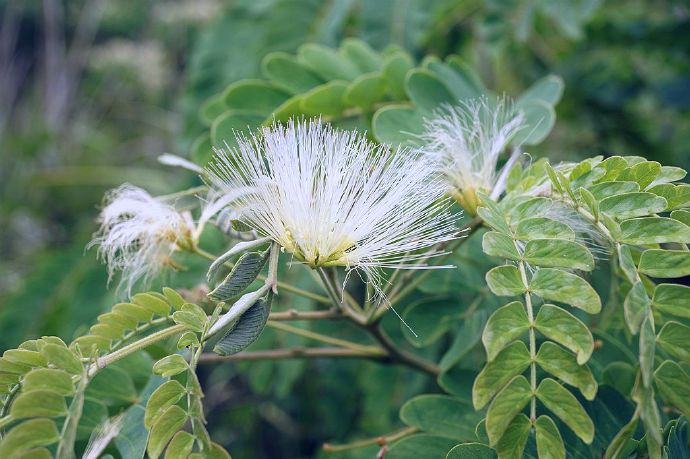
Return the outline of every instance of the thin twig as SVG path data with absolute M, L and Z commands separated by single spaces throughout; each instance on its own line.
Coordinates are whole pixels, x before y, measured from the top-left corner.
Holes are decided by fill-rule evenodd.
M 246 351 L 227 356 L 223 356 L 212 353 L 205 353 L 200 356 L 198 362 L 200 364 L 233 361 L 279 360 L 285 359 L 308 358 L 362 358 L 383 361 L 388 358 L 384 356 L 374 355 L 368 352 L 363 352 L 356 350 L 338 347 L 321 347 L 317 348 L 301 347 L 294 347 L 287 349 L 278 349 L 255 351 Z
M 348 349 L 355 350 L 373 355 L 384 356 L 387 354 L 385 350 L 375 346 L 364 345 L 333 337 L 308 330 L 296 327 L 280 322 L 276 322 L 268 321 L 266 326 L 317 341 L 337 346 L 343 347 Z
M 335 445 L 328 443 L 323 444 L 322 449 L 326 452 L 338 452 L 365 447 L 367 446 L 374 445 L 384 446 L 419 431 L 419 429 L 415 427 L 408 427 L 384 436 L 380 436 L 362 440 L 360 440 L 346 444 Z
M 339 319 L 347 318 L 340 311 L 332 307 L 331 309 L 323 311 L 301 311 L 294 309 L 290 309 L 286 311 L 278 312 L 271 312 L 269 316 L 269 320 L 278 321 L 305 320 Z

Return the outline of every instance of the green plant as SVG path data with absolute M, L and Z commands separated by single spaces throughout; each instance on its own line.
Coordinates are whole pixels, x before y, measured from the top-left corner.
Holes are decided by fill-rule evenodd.
M 154 199 L 117 217 L 124 220 L 163 202 L 163 215 L 174 215 L 176 233 L 162 238 L 132 239 L 139 244 L 160 244 L 157 260 L 179 269 L 195 258 L 205 260 L 210 293 L 202 295 L 165 288 L 161 292 L 138 293 L 100 316 L 88 333 L 68 345 L 55 336 L 26 341 L 0 358 L 2 457 L 70 457 L 85 450 L 137 457 L 229 457 L 227 452 L 209 437 L 198 366 L 225 362 L 312 358 L 358 358 L 411 369 L 436 382 L 445 393 L 414 394 L 399 410 L 403 429 L 377 438 L 323 446 L 326 453 L 380 454 L 390 458 L 427 457 L 566 457 L 566 452 L 585 457 L 659 457 L 687 449 L 687 421 L 677 415 L 689 416 L 690 289 L 677 280 L 690 274 L 690 185 L 680 183 L 686 171 L 634 156 L 598 156 L 578 162 L 508 161 L 501 174 L 481 185 L 453 184 L 477 199 L 460 201 L 472 217 L 458 217 L 458 239 L 437 241 L 443 255 L 412 251 L 418 267 L 449 262 L 465 270 L 404 270 L 394 265 L 381 273 L 364 270 L 362 276 L 342 276 L 358 263 L 344 256 L 354 244 L 319 259 L 298 248 L 298 236 L 284 240 L 260 229 L 253 220 L 221 211 L 237 200 L 217 195 L 222 178 L 176 158 L 165 160 L 201 173 L 209 185 Z M 249 147 L 234 130 L 253 132 L 258 126 L 317 117 L 344 129 L 363 130 L 388 153 L 388 145 L 425 148 L 425 130 L 443 105 L 485 97 L 489 111 L 497 98 L 462 60 L 425 58 L 419 66 L 400 48 L 377 53 L 360 41 L 348 40 L 337 50 L 309 44 L 300 48 L 296 56 L 283 53 L 268 54 L 262 66 L 266 79 L 236 82 L 202 106 L 200 114 L 210 130 L 196 141 L 191 157 L 206 165 L 213 147 Z M 502 143 L 518 159 L 522 148 L 541 142 L 551 131 L 563 86 L 559 77 L 546 76 L 517 98 L 509 112 L 520 116 L 524 127 Z M 244 350 L 271 331 L 326 345 Z M 194 224 L 183 216 L 200 192 L 207 196 Z M 234 244 L 220 256 L 209 253 L 210 237 Z M 273 312 L 272 303 L 285 295 L 301 306 Z M 286 271 L 291 257 L 304 264 Z M 343 325 L 321 331 L 331 320 Z

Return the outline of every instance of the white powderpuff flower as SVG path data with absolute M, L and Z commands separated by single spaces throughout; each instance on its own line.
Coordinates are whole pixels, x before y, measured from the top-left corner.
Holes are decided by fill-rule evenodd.
M 159 273 L 165 265 L 175 265 L 170 256 L 180 247 L 187 247 L 192 244 L 194 228 L 190 214 L 180 214 L 174 207 L 160 199 L 153 197 L 143 189 L 127 184 L 106 193 L 104 206 L 99 217 L 100 228 L 87 248 L 98 245 L 98 254 L 107 264 L 110 279 L 116 271 L 122 271 L 121 285 L 129 295 L 137 280 L 142 279 L 146 282 Z
M 501 172 L 496 171 L 499 157 L 520 130 L 524 128 L 524 115 L 520 112 L 515 112 L 512 105 L 508 99 L 502 98 L 495 102 L 483 97 L 465 101 L 456 106 L 445 105 L 430 119 L 425 121 L 425 132 L 420 136 L 426 145 L 421 149 L 436 160 L 448 186 L 448 192 L 467 210 L 474 215 L 478 204 L 477 191 L 489 194 L 495 199 L 503 192 L 508 173 L 519 157 L 520 151 L 516 148 Z
M 440 178 L 433 162 L 413 151 L 402 149 L 393 152 L 369 142 L 362 136 L 352 132 L 336 130 L 316 120 L 289 123 L 285 126 L 277 125 L 262 130 L 262 136 L 238 137 L 238 148 L 217 151 L 209 167 L 210 185 L 227 193 L 237 193 L 233 206 L 242 222 L 274 241 L 295 258 L 313 268 L 340 266 L 364 272 L 380 294 L 381 268 L 428 268 L 420 259 L 436 254 L 433 247 L 456 237 L 455 216 L 448 211 L 450 200 L 444 199 L 445 186 Z

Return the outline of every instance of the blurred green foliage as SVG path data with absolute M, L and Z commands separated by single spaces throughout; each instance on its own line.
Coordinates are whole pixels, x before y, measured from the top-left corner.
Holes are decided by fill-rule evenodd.
M 179 0 L 151 1 L 54 0 L 17 2 L 0 1 L 0 346 L 3 350 L 31 337 L 54 333 L 68 340 L 85 331 L 96 316 L 117 300 L 113 289 L 106 289 L 107 275 L 91 251 L 85 253 L 103 191 L 126 181 L 161 194 L 195 182 L 192 174 L 173 174 L 156 164 L 156 156 L 167 151 L 188 156 L 197 137 L 208 129 L 199 111 L 206 101 L 240 79 L 261 77 L 261 61 L 267 53 L 278 51 L 294 54 L 301 44 L 318 43 L 337 48 L 345 37 L 360 37 L 378 51 L 397 45 L 419 59 L 430 53 L 442 59 L 453 53 L 468 61 L 491 91 L 516 95 L 547 74 L 559 75 L 566 85 L 562 100 L 556 107 L 558 122 L 547 140 L 527 151 L 535 157 L 574 160 L 598 154 L 641 155 L 664 164 L 690 168 L 690 23 L 690 7 L 683 1 L 612 0 L 608 2 L 527 0 L 236 0 L 232 2 Z M 401 428 L 397 409 L 413 395 L 437 390 L 434 383 L 414 372 L 361 361 L 299 360 L 221 365 L 202 369 L 211 435 L 238 457 L 273 458 L 320 457 L 321 443 L 376 435 Z M 469 336 L 481 326 L 462 320 L 470 302 L 484 286 L 484 274 L 494 263 L 481 257 L 481 234 L 457 255 L 462 270 L 430 276 L 402 313 L 413 322 L 420 296 L 431 292 L 444 298 L 462 291 L 458 307 L 429 331 L 441 339 L 416 351 L 438 360 L 451 345 L 468 349 L 463 366 L 438 384 L 470 405 L 471 382 L 483 358 L 477 336 L 455 345 L 450 336 Z M 632 405 L 611 389 L 586 406 L 591 411 L 601 410 L 605 399 L 611 425 L 597 441 L 607 442 L 631 416 Z M 634 363 L 623 336 L 600 336 L 612 345 L 591 364 L 598 377 L 609 360 L 622 358 Z M 302 339 L 266 331 L 255 348 L 305 344 Z M 205 266 L 189 261 L 189 270 L 175 275 L 178 284 L 193 290 Z M 395 340 L 411 339 L 391 315 L 384 324 Z M 334 458 L 372 457 L 377 448 L 327 456 Z M 310 308 L 309 304 L 279 302 L 277 307 Z M 294 270 L 281 277 L 301 276 L 300 286 L 312 280 Z M 325 323 L 319 332 L 340 331 L 337 324 Z M 609 274 L 600 272 L 592 283 L 604 285 Z M 220 241 L 210 235 L 208 245 L 220 251 Z M 492 298 L 482 308 L 492 310 L 500 305 Z

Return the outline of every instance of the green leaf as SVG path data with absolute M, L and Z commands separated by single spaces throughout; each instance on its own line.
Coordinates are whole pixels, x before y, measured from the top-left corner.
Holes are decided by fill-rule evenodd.
M 408 72 L 406 79 L 406 90 L 409 97 L 420 109 L 431 112 L 437 109 L 443 104 L 455 102 L 455 98 L 441 80 L 428 70 L 416 68 Z
M 189 368 L 186 360 L 180 354 L 172 354 L 161 359 L 155 363 L 152 370 L 154 374 L 157 374 L 163 377 L 170 377 L 188 370 Z
M 499 459 L 522 459 L 523 453 L 529 434 L 531 428 L 531 424 L 528 417 L 523 414 L 518 414 L 512 421 L 497 444 L 495 448 Z
M 494 231 L 490 231 L 483 234 L 482 245 L 482 249 L 487 255 L 494 256 L 517 261 L 522 258 L 516 248 L 513 239 L 508 235 Z
M 667 206 L 667 201 L 663 198 L 647 192 L 632 192 L 611 196 L 603 199 L 600 203 L 600 210 L 610 215 L 619 219 L 625 219 L 659 213 L 664 211 Z
M 272 80 L 273 84 L 293 94 L 300 94 L 308 91 L 324 82 L 321 78 L 301 64 L 292 56 L 286 53 L 280 52 L 275 52 L 266 55 L 262 62 L 262 72 L 264 76 Z
M 64 416 L 67 412 L 67 406 L 64 398 L 61 394 L 47 390 L 37 390 L 29 392 L 23 392 L 19 394 L 10 407 L 10 415 L 16 419 L 26 417 L 51 417 Z
M 625 169 L 618 175 L 617 180 L 637 182 L 642 190 L 652 183 L 661 172 L 661 166 L 658 162 L 652 161 L 641 161 Z
M 461 101 L 473 98 L 477 98 L 481 96 L 483 91 L 477 87 L 473 81 L 464 74 L 458 71 L 450 65 L 439 62 L 429 62 L 427 66 L 443 83 L 453 95 L 456 101 Z
M 632 334 L 637 334 L 647 311 L 650 305 L 650 300 L 646 292 L 644 285 L 641 281 L 637 281 L 630 290 L 626 296 L 624 303 L 624 314 L 626 322 Z
M 495 359 L 487 364 L 481 371 L 474 382 L 472 393 L 472 399 L 475 410 L 480 410 L 489 402 L 494 395 L 498 392 L 510 381 L 516 376 L 522 374 L 529 366 L 531 362 L 530 354 L 524 343 L 520 341 L 516 341 L 509 345 L 498 354 Z
M 73 374 L 81 374 L 83 371 L 83 365 L 76 355 L 66 347 L 50 343 L 44 346 L 41 351 L 49 363 L 61 369 L 63 369 Z
M 562 459 L 566 458 L 565 447 L 559 431 L 553 420 L 548 415 L 542 415 L 537 418 L 535 425 L 537 450 L 539 458 Z
M 589 187 L 589 190 L 596 200 L 600 201 L 609 197 L 629 193 L 635 193 L 640 191 L 640 186 L 635 182 L 614 181 L 616 182 L 603 182 Z
M 208 320 L 205 312 L 198 305 L 190 303 L 185 303 L 180 310 L 173 313 L 173 320 L 178 324 L 185 325 L 190 330 L 194 332 L 201 333 L 205 328 Z
M 106 338 L 102 336 L 96 335 L 88 335 L 76 338 L 71 345 L 71 347 L 79 346 L 82 354 L 87 355 L 91 355 L 94 349 L 100 351 L 106 351 L 110 349 L 111 339 Z
M 89 330 L 90 334 L 101 337 L 107 340 L 118 340 L 122 338 L 124 334 L 124 329 L 118 326 L 107 324 L 96 324 L 91 326 Z
M 662 363 L 654 373 L 654 379 L 656 386 L 660 393 L 671 405 L 675 407 L 686 417 L 690 417 L 690 376 L 684 371 L 680 365 L 672 361 L 667 360 Z
M 582 406 L 574 396 L 557 382 L 550 378 L 546 378 L 541 381 L 536 391 L 536 396 L 543 404 L 566 424 L 580 439 L 588 445 L 592 442 L 594 435 L 594 424 Z
M 511 232 L 505 217 L 500 208 L 490 197 L 482 193 L 478 193 L 483 207 L 477 207 L 477 213 L 485 223 L 497 231 L 507 235 L 511 235 Z
M 402 100 L 406 99 L 405 84 L 405 79 L 408 72 L 410 70 L 414 67 L 414 63 L 408 54 L 404 52 L 395 52 L 385 58 L 383 63 L 382 72 L 387 81 L 390 90 L 394 99 L 397 100 Z
M 112 309 L 112 311 L 122 314 L 133 319 L 138 323 L 143 322 L 147 322 L 151 320 L 153 316 L 153 312 L 141 306 L 129 303 L 120 303 L 115 305 Z
M 133 330 L 137 327 L 137 322 L 132 318 L 116 312 L 111 312 L 99 315 L 97 319 L 99 323 L 111 325 L 119 328 L 123 330 Z
M 259 126 L 266 117 L 258 114 L 252 114 L 230 110 L 215 119 L 211 126 L 211 138 L 212 146 L 226 148 L 226 145 L 231 148 L 237 146 L 236 136 L 237 132 L 246 132 Z
M 674 321 L 667 321 L 660 331 L 656 339 L 657 344 L 666 352 L 676 359 L 681 360 L 690 364 L 690 327 Z
M 146 406 L 144 424 L 149 430 L 155 422 L 158 416 L 160 415 L 171 406 L 176 404 L 186 393 L 185 387 L 175 380 L 170 380 L 159 386 L 151 395 Z
M 516 219 L 537 218 L 545 217 L 554 207 L 554 203 L 551 199 L 544 197 L 535 197 L 526 200 L 517 205 L 514 209 L 511 209 L 511 213 L 515 215 Z M 543 167 L 549 167 L 547 162 Z
M 169 444 L 165 454 L 165 459 L 187 459 L 193 448 L 196 437 L 189 433 L 184 431 L 178 431 L 173 437 Z
M 494 294 L 500 296 L 517 296 L 525 293 L 527 289 L 523 282 L 518 268 L 512 265 L 505 265 L 501 266 L 495 267 L 488 271 L 486 275 L 486 281 L 489 287 Z
M 667 207 L 666 210 L 673 210 L 679 208 L 688 207 L 690 204 L 690 185 L 686 184 L 672 185 L 674 184 L 660 184 L 648 189 L 649 192 L 666 199 L 667 203 Z
M 54 392 L 64 396 L 71 396 L 74 392 L 74 385 L 71 377 L 67 372 L 56 369 L 36 369 L 27 373 L 23 381 L 22 389 L 24 393 L 36 390 L 46 390 Z
M 165 286 L 162 290 L 169 303 L 171 304 L 174 310 L 179 310 L 186 302 L 182 296 L 176 291 Z
M 633 284 L 639 280 L 639 276 L 637 272 L 637 267 L 633 258 L 632 253 L 630 247 L 624 245 L 619 248 L 619 262 L 620 268 L 623 272 L 627 278 L 629 282 Z
M 272 298 L 272 294 L 268 293 L 267 295 L 261 298 L 243 314 L 242 314 L 237 322 L 219 341 L 215 346 L 213 351 L 221 355 L 231 355 L 240 352 L 254 342 L 259 336 L 265 327 L 267 322 L 270 311 Z
M 49 450 L 45 448 L 35 448 L 26 451 L 18 455 L 13 456 L 13 459 L 51 459 L 54 457 Z
M 645 437 L 649 454 L 653 458 L 661 459 L 661 446 L 663 442 L 661 434 L 661 421 L 659 412 L 654 393 L 653 387 L 651 386 L 644 388 L 639 384 L 633 394 L 633 400 L 637 402 L 640 409 L 640 416 L 643 422 L 645 429 Z
M 138 293 L 140 294 L 135 294 L 132 298 L 133 303 L 141 306 L 151 311 L 155 314 L 161 316 L 165 316 L 169 315 L 170 311 L 170 307 L 168 303 L 162 299 L 151 294 L 147 293 Z
M 290 97 L 290 94 L 274 86 L 270 83 L 260 80 L 242 80 L 228 86 L 223 95 L 225 105 L 232 110 L 248 114 L 257 115 L 261 117 L 267 117 L 277 107 Z
M 207 295 L 216 302 L 228 301 L 242 292 L 256 279 L 268 258 L 268 250 L 261 252 L 245 252 L 237 261 L 235 265 L 225 279 L 212 291 Z
M 605 453 L 604 458 L 609 459 L 623 457 L 629 457 L 629 448 L 630 442 L 636 430 L 639 419 L 637 414 L 625 425 L 621 429 L 611 441 Z
M 546 138 L 554 126 L 556 117 L 555 112 L 552 105 L 540 100 L 534 100 L 530 101 L 526 101 L 522 104 L 516 104 L 514 109 L 522 111 L 525 121 L 525 127 L 516 134 L 511 143 L 517 144 L 534 145 L 538 144 Z
M 176 346 L 178 350 L 193 346 L 199 346 L 200 344 L 199 339 L 196 332 L 188 331 L 181 335 L 178 341 Z
M 407 401 L 400 410 L 400 419 L 409 426 L 416 427 L 427 433 L 461 441 L 474 440 L 474 427 L 482 416 L 474 412 L 469 406 L 450 396 L 433 394 L 423 394 L 415 397 Z
M 578 242 L 556 239 L 534 239 L 527 242 L 524 251 L 524 258 L 526 262 L 534 266 L 549 267 L 558 267 L 574 269 L 585 271 L 590 271 L 594 269 L 594 260 L 592 255 L 586 247 Z
M 581 309 L 591 314 L 596 314 L 600 312 L 601 308 L 601 302 L 599 297 L 595 290 L 583 279 L 577 275 L 553 268 L 541 268 L 533 276 L 529 287 L 531 292 L 547 300 L 559 301 Z
M 54 422 L 48 419 L 41 418 L 26 421 L 14 427 L 4 436 L 0 442 L 0 457 L 7 458 L 13 458 L 18 456 L 22 453 L 37 447 L 50 445 L 58 441 L 60 437 L 59 433 Z
M 621 222 L 621 242 L 638 245 L 675 242 L 678 243 L 690 243 L 690 227 L 679 221 L 670 218 L 660 217 L 646 217 L 642 218 L 631 219 Z
M 153 459 L 157 459 L 162 453 L 168 443 L 172 438 L 184 425 L 187 419 L 187 415 L 183 409 L 176 405 L 173 405 L 163 412 L 157 419 L 150 432 L 147 449 L 149 456 Z
M 487 314 L 485 310 L 480 310 L 471 315 L 468 319 L 464 320 L 460 329 L 456 334 L 452 345 L 444 355 L 439 363 L 439 367 L 444 372 L 459 362 L 480 340 L 486 319 Z M 448 324 L 449 320 L 442 320 Z M 410 322 L 415 324 L 418 322 Z
M 99 371 L 89 384 L 86 391 L 86 395 L 92 398 L 100 400 L 111 400 L 117 402 L 132 402 L 136 400 L 138 396 L 132 377 L 127 371 L 117 366 L 110 366 Z
M 301 109 L 307 115 L 311 115 L 315 116 L 319 115 L 334 116 L 341 114 L 345 108 L 344 100 L 343 99 L 348 87 L 347 82 L 337 81 L 332 81 L 315 88 L 302 96 L 301 103 Z
M 386 83 L 383 77 L 380 73 L 369 73 L 360 76 L 349 85 L 344 95 L 344 101 L 347 105 L 360 107 L 366 109 L 385 99 L 387 88 Z
M 634 385 L 637 371 L 632 365 L 618 361 L 614 361 L 605 367 L 602 376 L 602 384 L 610 385 L 626 397 L 629 396 Z
M 417 142 L 415 135 L 421 134 L 423 130 L 424 119 L 421 113 L 417 109 L 402 105 L 388 105 L 378 110 L 374 115 L 372 121 L 373 132 L 380 143 L 394 146 L 408 144 Z
M 537 330 L 545 336 L 561 344 L 575 353 L 577 357 L 577 363 L 581 365 L 588 361 L 593 351 L 593 338 L 591 333 L 587 327 L 578 319 L 573 315 L 561 308 L 550 304 L 544 304 L 540 308 L 535 321 L 535 326 Z
M 532 392 L 529 383 L 525 377 L 520 375 L 512 379 L 498 394 L 494 399 L 487 410 L 486 421 L 486 428 L 489 439 L 492 446 L 496 445 L 503 435 L 515 416 L 526 406 L 532 397 Z
M 5 373 L 9 373 L 19 375 L 25 374 L 33 368 L 28 365 L 11 362 L 3 358 L 0 358 L 0 372 Z
M 359 75 L 360 71 L 348 60 L 340 56 L 333 50 L 317 44 L 305 44 L 300 47 L 298 51 L 298 61 L 326 81 L 337 80 L 342 80 L 351 81 Z
M 534 218 L 527 218 L 519 222 L 515 231 L 515 238 L 520 240 L 543 239 L 556 239 L 575 240 L 576 236 L 574 231 L 568 225 L 545 217 L 536 217 Z
M 520 95 L 517 101 L 518 104 L 533 100 L 540 100 L 549 104 L 554 105 L 560 100 L 563 92 L 564 85 L 563 80 L 560 76 L 554 75 L 547 75 L 536 82 Z
M 655 288 L 652 300 L 652 306 L 663 313 L 685 318 L 690 318 L 690 286 L 675 284 L 658 284 Z
M 600 219 L 600 211 L 599 204 L 597 200 L 591 192 L 584 188 L 580 188 L 580 194 L 584 203 L 585 203 L 588 209 L 596 221 Z
M 479 443 L 463 443 L 457 445 L 450 450 L 444 459 L 494 459 L 497 457 L 495 451 L 486 445 Z
M 415 434 L 403 438 L 392 445 L 386 455 L 386 459 L 416 459 L 424 457 L 443 458 L 452 447 L 456 444 L 455 440 L 433 435 L 425 434 Z
M 521 336 L 529 329 L 530 325 L 524 306 L 520 301 L 515 301 L 503 306 L 494 312 L 487 322 L 482 335 L 482 341 L 487 352 L 487 359 L 490 363 L 496 356 L 507 344 Z
M 690 275 L 690 252 L 682 250 L 672 250 L 650 249 L 643 252 L 637 269 L 642 273 L 653 277 L 664 278 L 676 278 Z
M 551 342 L 544 342 L 537 353 L 536 360 L 540 367 L 547 372 L 568 384 L 578 388 L 587 400 L 593 400 L 596 395 L 597 389 L 597 383 L 586 364 L 580 365 L 573 354 L 563 349 L 559 346 Z
M 45 367 L 48 363 L 45 356 L 39 352 L 25 349 L 11 349 L 3 352 L 3 359 L 13 363 L 27 365 L 33 367 Z
M 674 219 L 680 221 L 689 226 L 690 226 L 690 211 L 684 210 L 676 210 L 671 212 L 670 216 Z
M 340 50 L 341 54 L 357 67 L 362 72 L 371 72 L 380 70 L 381 64 L 382 56 L 371 48 L 367 43 L 358 39 L 348 38 L 342 41 Z

